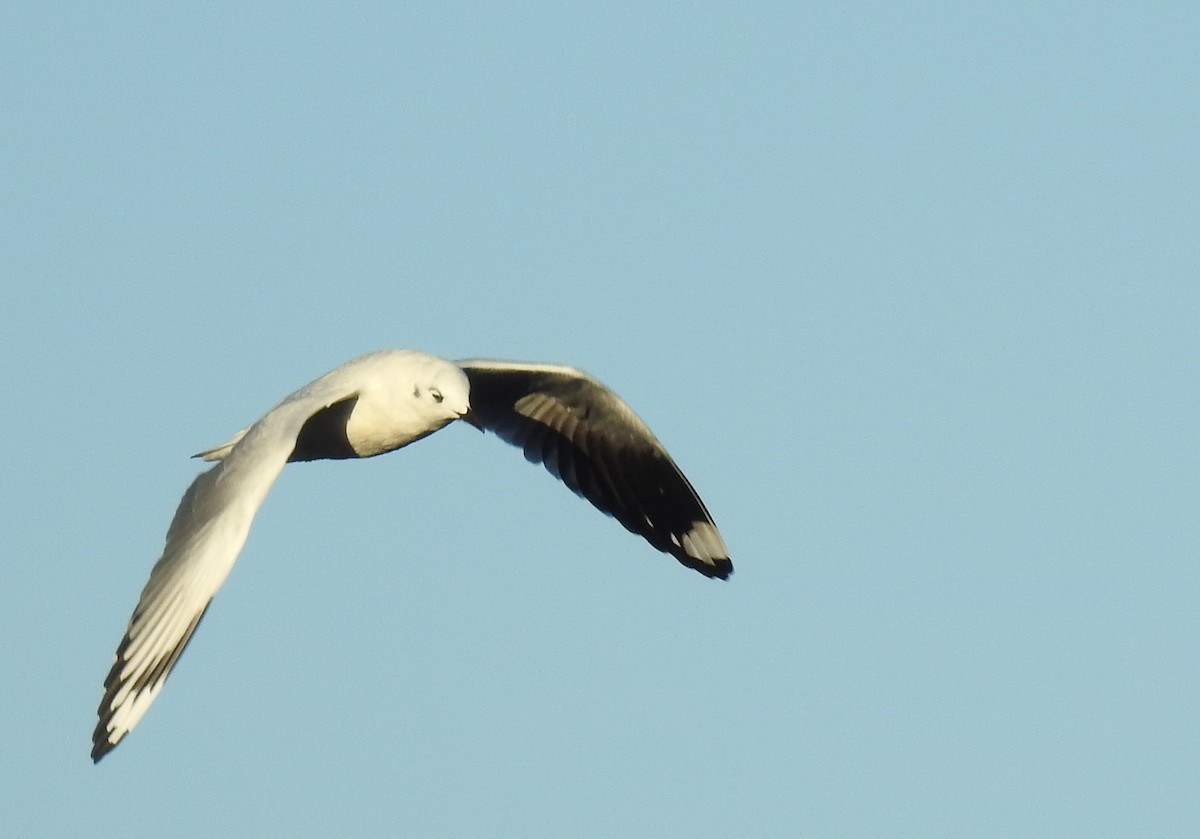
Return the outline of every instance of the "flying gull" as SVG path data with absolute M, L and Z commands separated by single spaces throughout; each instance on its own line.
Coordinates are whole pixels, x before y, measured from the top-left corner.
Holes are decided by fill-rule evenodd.
M 412 350 L 387 350 L 353 359 L 290 395 L 229 441 L 195 455 L 218 464 L 197 476 L 185 492 L 167 532 L 164 550 L 141 594 L 104 685 L 91 756 L 97 762 L 133 729 L 157 695 L 230 571 L 248 535 L 253 518 L 286 462 L 370 457 L 398 449 L 460 418 L 524 450 L 527 460 L 541 464 L 568 487 L 658 550 L 706 576 L 726 579 L 733 571 L 725 544 L 702 500 L 651 431 L 614 392 L 581 371 L 564 366 L 475 359 L 453 362 Z

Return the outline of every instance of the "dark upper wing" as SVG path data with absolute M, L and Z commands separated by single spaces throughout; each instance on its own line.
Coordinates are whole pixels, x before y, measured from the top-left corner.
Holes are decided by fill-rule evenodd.
M 733 569 L 721 536 L 700 497 L 650 430 L 614 392 L 580 371 L 568 367 L 472 359 L 458 362 L 470 381 L 472 412 L 482 426 L 524 450 L 527 460 L 539 462 L 575 492 L 657 548 L 708 577 L 727 578 Z

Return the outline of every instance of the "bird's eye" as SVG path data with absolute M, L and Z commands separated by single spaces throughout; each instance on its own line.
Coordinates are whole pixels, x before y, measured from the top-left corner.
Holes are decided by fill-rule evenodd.
M 431 388 L 429 392 L 431 396 L 436 403 L 441 403 L 444 397 L 438 388 Z

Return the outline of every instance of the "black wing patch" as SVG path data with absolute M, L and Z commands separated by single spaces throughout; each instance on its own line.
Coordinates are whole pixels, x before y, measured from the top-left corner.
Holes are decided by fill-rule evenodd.
M 661 551 L 709 577 L 727 578 L 734 570 L 712 518 L 694 488 L 646 426 L 617 396 L 598 382 L 572 370 L 462 364 L 470 382 L 472 411 L 482 425 L 522 450 L 529 461 L 540 464 L 580 496 Z
M 358 400 L 358 395 L 354 394 L 315 412 L 303 425 L 298 435 L 293 451 L 288 458 L 289 462 L 329 459 L 346 459 L 359 457 L 352 447 L 347 436 L 347 425 L 351 414 Z

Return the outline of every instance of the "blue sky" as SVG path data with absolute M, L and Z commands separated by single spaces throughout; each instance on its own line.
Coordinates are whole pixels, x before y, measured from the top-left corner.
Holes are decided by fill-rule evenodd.
M 234 836 L 1181 836 L 1200 822 L 1198 416 L 1200 157 L 1198 13 L 1190 4 L 831 4 L 610 4 L 599 10 L 551 4 L 210 4 L 202 8 L 11 3 L 1 23 L 0 381 L 7 396 L 0 627 L 7 739 L 0 753 L 0 813 L 11 835 Z M 577 364 L 610 384 L 650 423 L 701 492 L 727 540 L 738 572 L 725 584 L 686 571 L 595 512 L 498 440 L 457 426 L 384 459 L 289 466 L 266 502 L 239 563 L 164 691 L 135 732 L 96 767 L 87 758 L 102 679 L 182 490 L 201 466 L 186 456 L 225 439 L 295 388 L 359 352 L 385 347 Z

